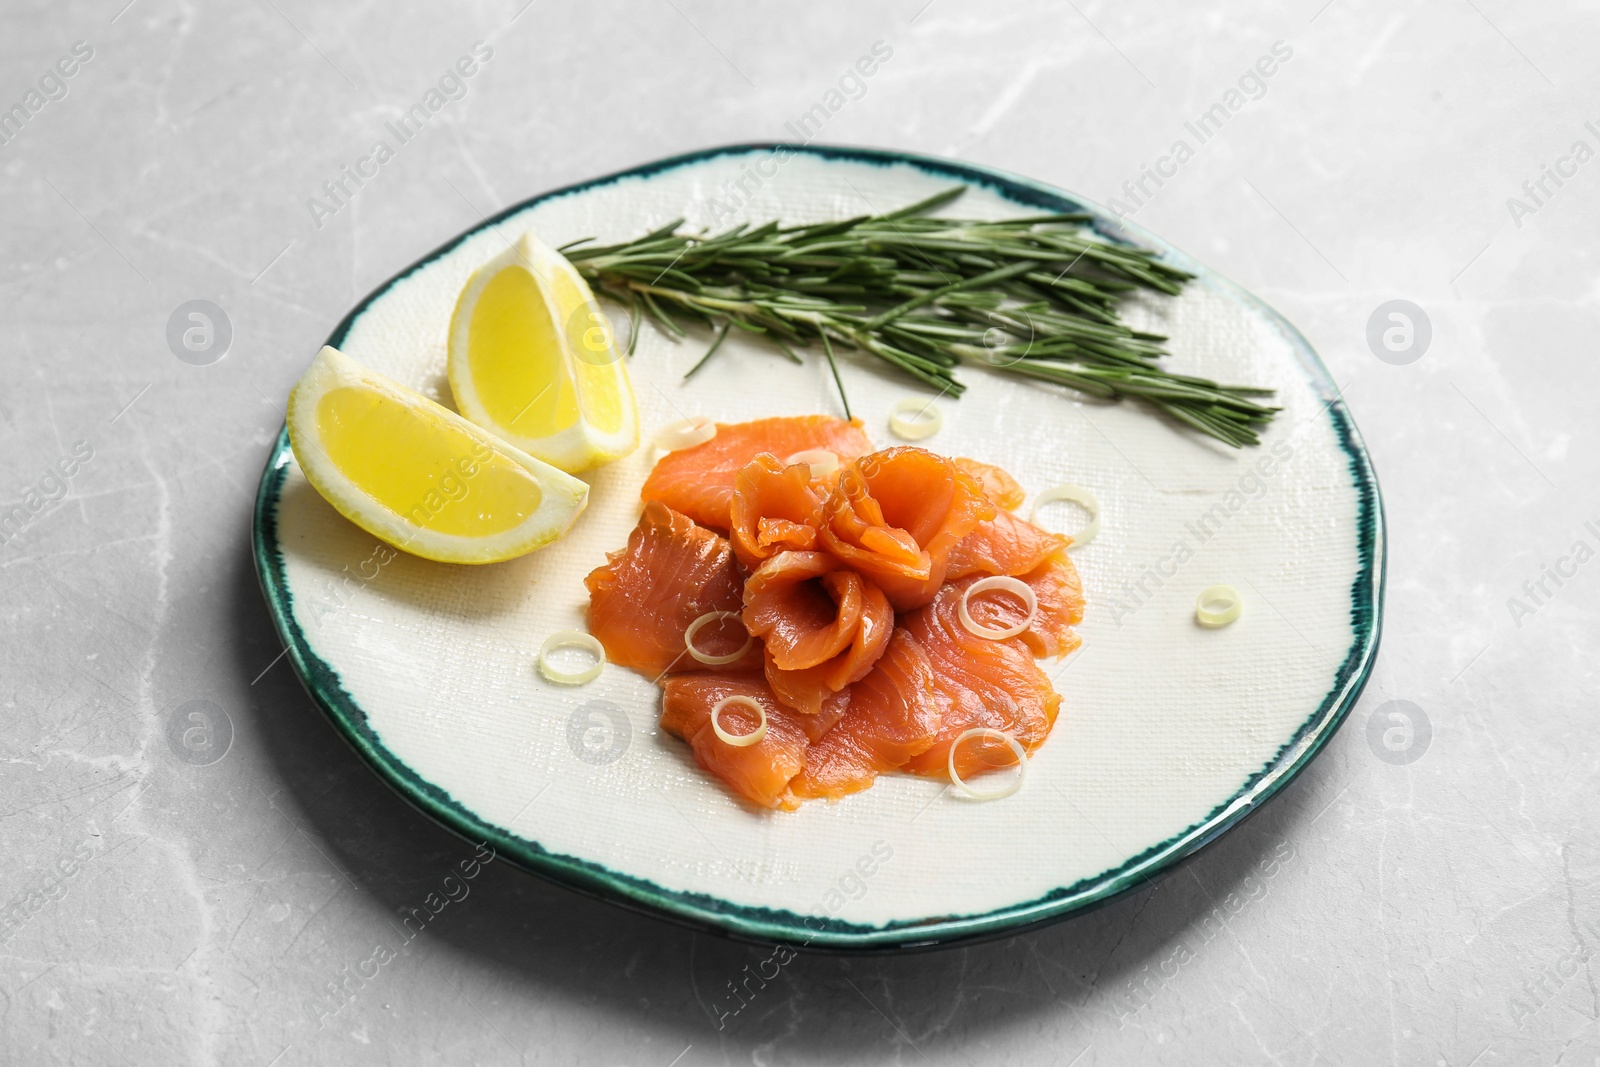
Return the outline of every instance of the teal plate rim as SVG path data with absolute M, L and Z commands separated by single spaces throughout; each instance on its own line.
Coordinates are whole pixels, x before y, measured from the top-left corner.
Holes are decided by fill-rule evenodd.
M 337 671 L 318 655 L 294 619 L 276 526 L 276 507 L 292 456 L 286 426 L 281 429 L 258 488 L 253 517 L 252 555 L 268 607 L 298 678 L 337 731 L 386 784 L 423 813 L 471 843 L 487 843 L 510 862 L 534 874 L 605 901 L 710 932 L 765 944 L 783 943 L 821 951 L 904 951 L 1007 936 L 1101 907 L 1166 873 L 1257 811 L 1312 761 L 1354 707 L 1370 674 L 1379 644 L 1386 574 L 1384 513 L 1376 476 L 1360 436 L 1325 365 L 1297 329 L 1263 301 L 1156 237 L 1086 200 L 1050 186 L 998 170 L 906 152 L 852 147 L 757 142 L 697 150 L 562 187 L 515 203 L 445 243 L 380 285 L 343 318 L 325 343 L 339 347 L 358 317 L 393 285 L 481 231 L 535 204 L 633 178 L 643 178 L 724 156 L 777 151 L 882 166 L 908 165 L 934 175 L 993 190 L 1023 207 L 1092 213 L 1096 230 L 1114 241 L 1134 238 L 1257 310 L 1289 340 L 1310 383 L 1324 401 L 1358 493 L 1358 572 L 1351 588 L 1351 619 L 1355 637 L 1324 700 L 1277 753 L 1243 783 L 1235 795 L 1182 832 L 1107 871 L 1032 899 L 988 912 L 870 926 L 729 902 L 707 894 L 678 891 L 572 856 L 560 854 L 487 823 L 391 753 L 368 724 L 366 713 L 343 687 Z

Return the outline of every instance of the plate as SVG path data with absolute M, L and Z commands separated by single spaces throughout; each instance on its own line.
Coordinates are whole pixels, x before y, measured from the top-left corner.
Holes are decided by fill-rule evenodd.
M 472 270 L 530 226 L 552 247 L 583 237 L 622 241 L 684 216 L 694 228 L 779 218 L 796 224 L 887 211 L 959 182 L 971 188 L 948 212 L 980 217 L 1087 210 L 1104 236 L 1137 240 L 1197 276 L 1177 299 L 1136 297 L 1125 311 L 1135 326 L 1170 335 L 1169 367 L 1277 389 L 1282 410 L 1258 448 L 1235 451 L 1126 405 L 1093 402 L 980 366 L 963 368 L 968 393 L 942 403 L 946 423 L 929 447 L 1001 464 L 1033 492 L 1067 480 L 1091 487 L 1103 505 L 1099 539 L 1074 551 L 1089 601 L 1081 651 L 1048 669 L 1064 697 L 1062 716 L 1013 797 L 975 804 L 926 779 L 889 775 L 863 794 L 785 814 L 749 810 L 694 765 L 686 746 L 656 729 L 660 695 L 643 677 L 615 667 L 580 689 L 548 684 L 534 666 L 544 636 L 585 623 L 584 575 L 626 541 L 653 456 L 648 447 L 591 474 L 591 504 L 565 541 L 517 560 L 484 567 L 441 565 L 389 551 L 337 514 L 306 482 L 282 433 L 259 484 L 253 550 L 263 590 L 295 670 L 337 730 L 387 783 L 438 822 L 527 870 L 617 903 L 747 939 L 838 950 L 913 948 L 1005 934 L 1097 906 L 1169 869 L 1259 808 L 1318 753 L 1357 699 L 1377 651 L 1384 576 L 1384 530 L 1379 490 L 1359 433 L 1307 340 L 1264 303 L 1162 242 L 1075 196 L 1023 178 L 949 161 L 864 149 L 746 145 L 675 157 L 538 196 L 497 214 L 396 275 L 355 308 L 327 340 L 358 361 L 448 404 L 446 329 L 453 302 Z M 687 384 L 681 380 L 710 338 L 676 344 L 647 326 L 631 361 L 643 430 L 694 413 L 731 421 L 779 414 L 838 413 L 838 397 L 820 357 L 796 367 L 763 347 L 733 339 Z M 884 446 L 890 405 L 921 388 L 848 354 L 841 367 L 855 412 Z M 1195 625 L 1195 595 L 1215 582 L 1235 585 L 1245 598 L 1242 618 L 1219 631 Z

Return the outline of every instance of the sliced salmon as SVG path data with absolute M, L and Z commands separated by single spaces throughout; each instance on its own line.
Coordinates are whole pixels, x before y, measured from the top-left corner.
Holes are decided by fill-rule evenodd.
M 761 807 L 794 810 L 799 802 L 789 792 L 790 781 L 803 769 L 809 744 L 806 718 L 780 705 L 759 674 L 694 673 L 672 676 L 661 683 L 664 691 L 661 729 L 689 743 L 697 763 L 743 798 Z M 709 719 L 717 703 L 730 696 L 745 696 L 758 701 L 765 711 L 768 731 L 760 741 L 744 747 L 728 744 L 716 735 Z M 759 726 L 759 717 L 747 707 L 731 705 L 718 718 L 725 732 L 736 735 L 752 732 Z
M 945 580 L 952 582 L 975 576 L 999 575 L 1016 576 L 1030 585 L 1038 599 L 1038 613 L 1032 626 L 1020 638 L 1039 656 L 1060 658 L 1082 643 L 1072 629 L 1083 619 L 1084 600 L 1080 578 L 1066 551 L 1072 539 L 1043 529 L 1004 510 L 991 519 L 981 523 L 952 549 Z
M 957 457 L 952 460 L 953 464 L 973 478 L 979 485 L 987 497 L 1001 509 L 1010 510 L 1021 506 L 1026 500 L 1025 490 L 1009 473 L 997 466 L 969 458 Z
M 767 683 L 780 703 L 800 714 L 807 724 L 823 724 L 811 728 L 810 732 L 819 737 L 834 723 L 847 713 L 851 698 L 851 686 L 847 685 L 838 690 L 832 690 L 824 679 L 825 667 L 817 667 L 800 670 L 782 670 L 775 667 L 769 652 L 765 657 L 765 676 Z
M 816 547 L 825 492 L 818 492 L 821 482 L 814 486 L 809 464 L 786 465 L 771 453 L 761 453 L 738 471 L 730 507 L 730 540 L 736 555 L 745 566 L 755 568 L 764 560 L 782 551 L 810 551 Z
M 921 448 L 901 446 L 866 455 L 844 470 L 825 506 L 821 545 L 882 589 L 897 610 L 910 610 L 929 602 L 943 583 L 950 550 L 981 521 L 994 518 L 998 511 L 975 480 L 947 459 Z
M 764 674 L 769 685 L 780 702 L 809 719 L 818 717 L 826 713 L 841 716 L 848 707 L 850 690 L 849 685 L 837 690 L 832 689 L 826 681 L 827 665 L 795 670 L 785 670 L 775 666 L 771 654 L 766 652 Z
M 1020 636 L 995 640 L 976 636 L 961 623 L 958 612 L 963 593 L 978 577 L 946 585 L 930 604 L 900 620 L 907 637 L 924 651 L 933 669 L 937 688 L 950 702 L 932 743 L 902 765 L 907 772 L 936 777 L 947 775 L 951 744 L 968 730 L 985 727 L 1007 733 L 1030 754 L 1046 739 L 1062 702 L 1047 676 L 1038 666 L 1029 645 Z M 1027 610 L 1016 597 L 988 592 L 972 598 L 967 606 L 974 621 L 983 628 L 1002 628 L 1023 620 Z M 969 742 L 956 750 L 956 770 L 964 778 L 1015 762 L 1010 750 Z
M 590 594 L 589 629 L 605 648 L 608 661 L 653 675 L 670 670 L 685 671 L 705 668 L 686 651 L 685 634 L 690 624 L 710 611 L 742 612 L 744 575 L 727 540 L 662 504 L 648 503 L 625 548 L 608 554 L 607 562 L 584 579 Z M 740 625 L 708 623 L 695 635 L 696 648 L 712 655 L 729 654 L 748 637 Z M 744 658 L 722 670 L 760 670 L 760 651 L 753 646 Z
M 843 466 L 873 449 L 858 420 L 848 422 L 824 415 L 769 418 L 734 424 L 717 424 L 717 436 L 705 443 L 665 455 L 654 467 L 641 492 L 643 500 L 662 502 L 703 525 L 720 531 L 729 529 L 731 506 L 738 472 L 760 453 L 771 453 L 781 460 L 798 452 L 823 448 L 838 455 Z
M 830 665 L 843 653 L 856 652 L 851 662 L 840 665 L 836 690 L 864 673 L 888 639 L 894 616 L 883 592 L 825 552 L 785 552 L 767 561 L 750 576 L 744 590 L 744 621 L 751 633 L 763 638 L 778 667 L 789 670 Z
M 950 702 L 937 683 L 934 666 L 922 645 L 905 630 L 897 627 L 883 654 L 866 676 L 849 687 L 850 703 L 844 717 L 808 749 L 803 770 L 790 782 L 790 790 L 797 799 L 837 798 L 869 788 L 880 773 L 900 767 L 938 741 L 941 723 Z
M 993 518 L 980 523 L 951 550 L 945 580 L 958 580 L 975 574 L 1016 576 L 1032 571 L 1053 555 L 1063 552 L 1071 543 L 1070 538 L 1046 530 L 1007 511 L 1000 511 Z
M 1032 570 L 1019 577 L 1033 589 L 1037 599 L 1038 611 L 1032 625 L 1019 636 L 1037 656 L 1059 658 L 1078 648 L 1082 641 L 1072 629 L 1082 621 L 1085 603 L 1079 573 L 1064 550 L 1052 554 Z
M 886 770 L 945 777 L 956 739 L 975 727 L 1001 731 L 1030 754 L 1045 741 L 1062 703 L 1034 656 L 1062 656 L 1076 648 L 1084 604 L 1081 581 L 1066 551 L 1071 540 L 1013 515 L 1025 498 L 1020 484 L 1000 467 L 908 446 L 873 452 L 858 424 L 817 416 L 721 425 L 714 441 L 664 457 L 645 485 L 645 510 L 626 547 L 589 575 L 591 629 L 615 663 L 665 676 L 661 728 L 688 743 L 698 764 L 745 801 L 763 808 L 793 810 L 805 799 L 837 798 L 866 789 Z M 1030 587 L 1038 606 L 1028 629 L 1002 640 L 979 637 L 960 622 L 961 597 L 976 580 L 994 575 L 1014 576 Z M 729 745 L 709 724 L 717 702 L 737 694 L 761 703 L 768 733 L 752 746 Z M 1005 628 L 1020 622 L 1027 607 L 1015 594 L 992 591 L 969 598 L 971 617 L 980 627 Z M 725 628 L 709 625 L 695 636 L 696 648 L 715 655 L 753 638 L 748 655 L 709 670 L 684 649 L 684 631 L 708 612 L 738 612 L 738 621 Z M 972 738 L 954 751 L 956 772 L 966 779 L 1015 762 L 1011 748 Z M 841 468 L 821 478 L 784 458 L 814 448 L 840 455 Z M 737 735 L 755 729 L 759 717 L 735 704 L 721 715 L 723 728 Z
M 819 552 L 783 552 L 766 561 L 749 577 L 744 590 L 744 622 L 750 633 L 764 640 L 766 675 L 775 692 L 786 704 L 810 715 L 820 711 L 824 701 L 866 674 L 882 653 L 894 628 L 893 610 L 884 594 L 830 554 Z

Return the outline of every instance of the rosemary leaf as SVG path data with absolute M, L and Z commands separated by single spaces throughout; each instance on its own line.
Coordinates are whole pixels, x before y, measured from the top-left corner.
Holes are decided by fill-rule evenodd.
M 682 378 L 686 380 L 696 373 L 707 362 L 720 346 L 729 332 L 731 322 L 727 322 L 723 326 L 703 356 Z
M 846 419 L 851 419 L 852 417 L 847 396 L 839 373 L 832 346 L 826 330 L 822 330 L 819 334 L 827 360 L 839 392 Z
M 764 337 L 786 357 L 799 363 L 795 349 L 820 343 L 848 417 L 850 411 L 834 347 L 853 348 L 935 388 L 958 396 L 965 387 L 952 373 L 962 363 L 976 363 L 1107 399 L 1131 398 L 1184 426 L 1233 446 L 1252 445 L 1279 410 L 1259 401 L 1273 392 L 1163 370 L 1165 336 L 1129 328 L 1118 311 L 1123 298 L 1139 289 L 1175 296 L 1192 276 L 1141 248 L 1099 237 L 1088 214 L 1068 212 L 998 220 L 967 220 L 933 217 L 965 191 L 958 185 L 887 214 L 789 226 L 741 224 L 715 235 L 681 233 L 682 219 L 630 241 L 598 247 L 590 238 L 563 246 L 563 251 L 596 292 L 622 304 L 630 312 L 630 356 L 645 317 L 675 340 L 688 336 L 679 318 L 717 328 L 715 340 L 686 377 L 700 369 L 734 328 Z

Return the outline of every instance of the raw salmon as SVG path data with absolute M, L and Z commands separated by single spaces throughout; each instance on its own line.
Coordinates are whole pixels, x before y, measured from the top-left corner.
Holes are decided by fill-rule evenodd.
M 979 522 L 996 517 L 997 509 L 970 475 L 958 469 L 950 460 L 920 448 L 902 446 L 876 452 L 862 458 L 843 471 L 838 484 L 825 505 L 825 524 L 820 532 L 822 546 L 880 587 L 897 610 L 911 610 L 930 601 L 943 582 L 950 552 Z
M 1000 467 L 972 459 L 958 457 L 952 460 L 955 466 L 971 476 L 979 485 L 987 497 L 1001 509 L 1010 510 L 1021 506 L 1026 500 L 1025 490 L 1011 475 Z
M 778 700 L 786 706 L 800 713 L 809 720 L 831 715 L 836 718 L 842 716 L 848 708 L 851 689 L 849 685 L 837 690 L 830 688 L 825 678 L 828 669 L 827 665 L 797 670 L 784 670 L 775 666 L 769 650 L 765 655 L 765 678 Z M 887 630 L 892 633 L 892 624 Z
M 923 650 L 933 668 L 937 688 L 950 701 L 933 743 L 901 765 L 908 772 L 937 777 L 946 775 L 951 745 L 965 731 L 983 726 L 1007 733 L 1031 753 L 1045 740 L 1056 718 L 1061 700 L 1021 636 L 996 640 L 977 636 L 962 625 L 957 611 L 966 588 L 978 579 L 974 578 L 946 584 L 931 603 L 901 619 L 905 634 Z M 1016 597 L 989 592 L 969 600 L 969 613 L 980 627 L 1001 628 L 1020 622 L 1027 612 Z M 956 751 L 956 770 L 963 778 L 1016 762 L 1011 750 L 969 742 Z
M 807 750 L 804 768 L 789 785 L 796 799 L 837 798 L 869 788 L 879 774 L 900 767 L 938 741 L 941 723 L 950 702 L 937 683 L 934 666 L 922 645 L 903 628 L 896 629 L 885 651 L 868 674 L 849 688 L 850 702 L 844 717 Z
M 755 568 L 765 559 L 785 550 L 808 551 L 816 547 L 824 497 L 813 485 L 809 464 L 785 465 L 772 453 L 761 453 L 738 472 L 730 507 L 730 539 L 736 555 L 745 566 Z
M 745 575 L 733 555 L 728 541 L 662 504 L 648 503 L 624 550 L 608 553 L 608 562 L 590 573 L 584 581 L 590 593 L 589 630 L 604 645 L 608 661 L 653 675 L 669 670 L 688 671 L 704 667 L 686 652 L 685 633 L 692 622 L 710 611 L 742 611 Z M 712 655 L 732 653 L 747 637 L 738 625 L 708 623 L 695 635 L 696 647 Z M 743 659 L 722 670 L 760 670 L 760 652 L 754 646 Z
M 612 661 L 656 676 L 664 691 L 661 728 L 688 743 L 698 764 L 744 800 L 763 808 L 793 810 L 805 799 L 840 797 L 866 789 L 887 770 L 945 777 L 956 738 L 977 727 L 1001 731 L 1030 754 L 1043 743 L 1059 714 L 1061 699 L 1034 657 L 1060 657 L 1078 647 L 1084 601 L 1080 579 L 1066 551 L 1072 541 L 1012 514 L 1025 500 L 1021 485 L 1000 467 L 908 446 L 873 452 L 858 424 L 819 416 L 722 425 L 712 442 L 664 457 L 645 483 L 645 510 L 626 547 L 589 575 L 591 629 Z M 976 581 L 996 575 L 1015 577 L 1032 589 L 1038 607 L 1026 631 L 998 640 L 978 636 L 960 622 L 961 598 Z M 718 701 L 735 694 L 757 700 L 767 716 L 767 734 L 752 746 L 733 745 L 718 737 L 709 720 Z M 1004 628 L 1020 623 L 1027 606 L 1014 594 L 997 589 L 969 598 L 970 615 L 979 627 Z M 975 737 L 955 749 L 954 768 L 964 779 L 1016 762 L 1012 748 Z M 713 610 L 739 613 L 724 630 L 710 624 L 696 635 L 696 648 L 716 655 L 750 639 L 751 649 L 736 662 L 709 669 L 686 652 L 683 635 L 692 623 Z M 839 454 L 842 467 L 822 478 L 784 457 L 819 447 Z M 747 709 L 731 705 L 720 718 L 729 733 L 749 733 L 759 720 Z
M 949 583 L 971 577 L 994 575 L 1016 576 L 1030 585 L 1038 599 L 1038 613 L 1032 626 L 1020 636 L 1036 655 L 1059 658 L 1078 647 L 1081 641 L 1071 629 L 1082 621 L 1084 602 L 1080 578 L 1066 551 L 1072 540 L 1068 537 L 1047 531 L 1004 510 L 990 520 L 981 523 L 952 549 L 945 577 Z
M 893 611 L 883 592 L 825 552 L 783 552 L 766 561 L 749 577 L 744 590 L 744 621 L 749 632 L 765 641 L 767 679 L 783 702 L 803 712 L 815 714 L 829 697 L 866 674 L 884 650 L 894 627 Z
M 1070 538 L 1043 529 L 1006 511 L 1001 511 L 992 518 L 980 523 L 952 549 L 945 574 L 946 580 L 956 580 L 973 575 L 1021 575 L 1032 571 L 1053 555 L 1063 552 L 1071 543 Z
M 1064 550 L 1051 555 L 1031 571 L 1019 576 L 1034 590 L 1038 605 L 1038 611 L 1031 626 L 1019 636 L 1037 656 L 1059 658 L 1078 648 L 1082 641 L 1072 628 L 1082 622 L 1085 602 L 1079 574 Z
M 873 449 L 857 421 L 848 422 L 823 415 L 770 418 L 735 424 L 718 424 L 717 436 L 705 443 L 665 455 L 654 467 L 641 492 L 643 500 L 662 502 L 701 524 L 720 531 L 729 529 L 730 510 L 738 472 L 763 451 L 782 459 L 801 451 L 824 448 L 837 454 L 844 466 Z
M 793 810 L 799 803 L 789 792 L 789 783 L 804 767 L 809 741 L 805 718 L 780 705 L 759 674 L 696 673 L 673 676 L 662 683 L 664 694 L 660 725 L 665 731 L 687 742 L 700 766 L 728 785 L 736 794 L 762 807 Z M 710 723 L 711 711 L 720 700 L 733 695 L 748 696 L 761 704 L 767 716 L 768 731 L 760 741 L 746 747 L 730 745 L 717 736 Z M 724 710 L 718 720 L 726 732 L 736 735 L 755 730 L 760 720 L 749 708 L 732 705 Z

